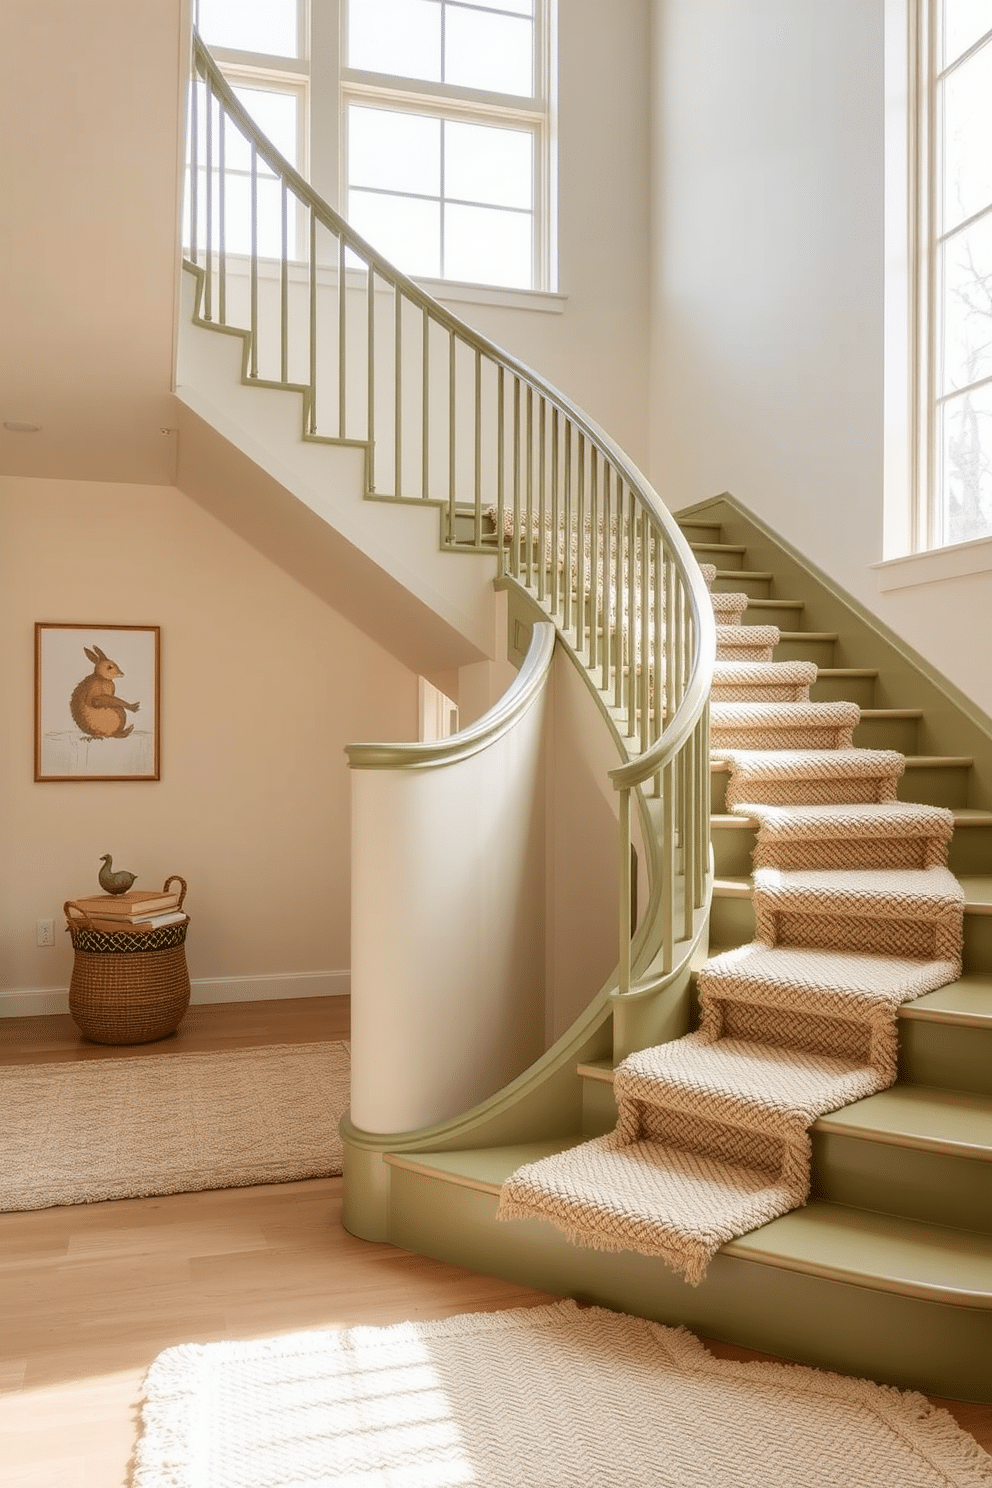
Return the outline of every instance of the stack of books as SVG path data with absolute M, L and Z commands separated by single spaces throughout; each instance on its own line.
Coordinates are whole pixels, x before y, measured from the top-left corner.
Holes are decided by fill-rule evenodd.
M 84 913 L 91 927 L 104 931 L 125 932 L 140 932 L 185 921 L 188 917 L 178 906 L 179 892 L 145 891 L 133 890 L 119 895 L 102 894 L 83 897 L 72 902 Z

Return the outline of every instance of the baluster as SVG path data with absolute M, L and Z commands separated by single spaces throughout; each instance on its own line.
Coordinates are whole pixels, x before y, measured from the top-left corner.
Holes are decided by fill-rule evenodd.
M 626 595 L 624 577 L 624 558 L 627 542 L 622 479 L 618 471 L 616 477 L 616 541 L 614 557 L 615 570 L 614 577 L 615 607 L 613 653 L 614 683 L 614 706 L 620 712 L 623 706 L 624 664 L 624 639 L 626 624 Z
M 511 574 L 519 578 L 520 568 L 521 522 L 520 464 L 521 454 L 521 413 L 520 378 L 514 375 L 513 408 L 512 478 L 512 525 Z
M 192 263 L 198 263 L 199 181 L 199 76 L 194 67 L 190 97 L 190 250 Z
M 398 286 L 394 286 L 395 341 L 394 348 L 395 374 L 394 425 L 394 493 L 396 497 L 401 497 L 402 477 L 402 296 Z
M 676 574 L 676 580 L 674 621 L 675 619 L 675 689 L 674 702 L 676 707 L 681 704 L 684 693 L 683 688 L 684 682 L 683 673 L 684 651 L 684 610 L 685 594 L 681 575 Z
M 639 681 L 640 733 L 640 745 L 642 753 L 647 751 L 650 741 L 650 615 L 652 590 L 649 560 L 649 542 L 648 513 L 646 508 L 640 507 L 640 581 L 638 587 L 640 611 Z
M 670 721 L 675 714 L 675 609 L 676 605 L 675 564 L 671 554 L 667 552 L 665 567 L 665 709 L 666 719 Z
M 674 955 L 675 894 L 675 772 L 674 763 L 670 758 L 662 768 L 662 823 L 661 868 L 662 886 L 661 901 L 663 955 L 663 973 L 672 971 Z
M 692 936 L 694 911 L 696 900 L 697 855 L 699 847 L 694 819 L 696 808 L 697 786 L 697 733 L 695 729 L 681 751 L 684 761 L 684 771 L 681 832 L 683 852 L 683 862 L 684 938 L 688 940 Z
M 654 529 L 654 616 L 652 661 L 653 669 L 653 741 L 657 741 L 663 733 L 666 721 L 664 711 L 666 694 L 665 689 L 664 656 L 665 614 L 664 605 L 665 557 L 662 532 L 658 529 Z M 659 771 L 654 777 L 652 787 L 655 796 L 659 797 L 661 793 L 661 776 Z
M 619 793 L 619 849 L 620 853 L 619 870 L 619 950 L 618 993 L 622 996 L 630 991 L 631 981 L 631 930 L 632 886 L 630 789 L 621 789 Z
M 203 318 L 208 321 L 212 319 L 213 242 L 212 232 L 213 220 L 213 96 L 209 75 L 206 80 L 206 200 L 205 204 L 206 236 L 205 276 L 203 306 Z
M 526 390 L 526 517 L 524 526 L 526 534 L 525 582 L 528 588 L 532 586 L 534 565 L 534 538 L 533 479 L 533 389 L 529 383 Z
M 699 815 L 698 830 L 700 845 L 697 863 L 698 872 L 697 907 L 701 907 L 704 901 L 706 875 L 708 870 L 708 856 L 706 849 L 710 839 L 711 786 L 709 731 L 710 727 L 710 711 L 707 703 L 700 721 L 699 732 L 700 769 L 698 777 L 699 787 L 697 794 Z
M 284 178 L 281 183 L 281 250 L 280 273 L 280 381 L 284 384 L 288 382 L 288 333 L 289 325 L 288 302 L 288 196 L 286 182 Z
M 559 576 L 559 530 L 561 523 L 559 480 L 559 412 L 557 407 L 552 407 L 551 442 L 551 569 L 550 580 L 551 612 L 556 616 L 559 612 L 560 593 Z
M 585 435 L 579 430 L 577 444 L 577 484 L 576 517 L 577 548 L 576 561 L 576 609 L 575 622 L 577 651 L 581 653 L 585 640 L 586 602 L 586 543 L 585 539 L 586 523 L 585 484 Z
M 474 480 L 474 543 L 477 548 L 481 547 L 482 529 L 482 429 L 481 372 L 481 352 L 476 348 L 475 359 L 474 453 L 475 457 Z
M 429 360 L 430 338 L 430 319 L 427 307 L 423 310 L 422 333 L 422 424 L 421 428 L 422 450 L 422 469 L 421 473 L 422 499 L 429 500 L 429 444 L 430 440 L 429 421 Z
M 367 264 L 367 425 L 369 485 L 370 493 L 376 490 L 375 455 L 375 276 L 372 264 Z
M 227 115 L 223 105 L 219 103 L 218 108 L 218 297 L 219 323 L 226 326 L 226 172 L 225 158 L 226 152 L 226 129 Z
M 611 598 L 612 549 L 613 535 L 612 531 L 611 466 L 604 458 L 603 469 L 603 533 L 602 556 L 602 639 L 601 656 L 602 664 L 601 685 L 603 692 L 608 694 L 610 686 L 610 670 L 614 649 L 611 643 L 612 633 Z
M 258 378 L 258 203 L 257 180 L 257 148 L 252 141 L 250 155 L 250 344 L 249 377 Z
M 504 367 L 500 364 L 497 370 L 497 515 L 496 519 L 498 575 L 502 577 L 505 572 L 505 396 Z
M 572 545 L 573 539 L 572 504 L 572 423 L 566 416 L 563 433 L 564 445 L 563 453 L 564 543 L 563 600 L 563 627 L 567 631 L 571 626 L 572 594 Z
M 589 668 L 595 668 L 598 661 L 599 600 L 599 504 L 598 481 L 598 449 L 593 444 L 590 448 L 590 545 L 589 580 Z
M 316 217 L 312 204 L 310 208 L 309 230 L 309 385 L 308 432 L 316 433 L 317 332 L 317 275 L 316 252 Z
M 338 240 L 338 437 L 343 440 L 347 437 L 346 412 L 347 377 L 346 370 L 347 330 L 347 301 L 346 248 L 344 235 L 339 233 Z
M 631 739 L 636 735 L 637 727 L 636 653 L 637 621 L 636 563 L 637 553 L 637 505 L 633 490 L 628 488 L 626 529 L 627 533 L 627 601 L 626 633 L 627 677 L 626 697 L 627 701 L 627 734 Z
M 544 601 L 547 592 L 548 570 L 547 556 L 548 552 L 548 531 L 546 477 L 546 417 L 547 399 L 541 395 L 539 406 L 538 433 L 538 522 L 537 579 L 538 599 Z
M 451 330 L 449 336 L 449 446 L 448 474 L 449 498 L 448 541 L 453 544 L 455 538 L 456 516 L 456 396 L 455 388 L 456 352 L 455 333 Z

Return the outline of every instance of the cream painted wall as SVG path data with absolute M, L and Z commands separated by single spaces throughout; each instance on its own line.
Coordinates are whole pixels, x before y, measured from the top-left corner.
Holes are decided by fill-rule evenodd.
M 672 0 L 655 0 L 653 8 L 651 473 L 665 501 L 675 509 L 728 489 L 865 603 L 873 603 L 874 585 L 866 565 L 881 558 L 883 202 L 883 0 Z
M 67 986 L 72 958 L 61 923 L 64 899 L 95 890 L 99 855 L 110 851 L 117 865 L 140 873 L 139 887 L 157 887 L 167 873 L 178 872 L 190 881 L 188 961 L 194 979 L 347 970 L 350 964 L 350 781 L 343 745 L 362 738 L 416 738 L 417 678 L 382 649 L 174 488 L 0 477 L 4 535 L 0 603 L 7 654 L 9 704 L 0 717 L 0 817 L 4 824 L 0 885 L 3 989 Z M 37 620 L 154 624 L 162 626 L 162 780 L 157 783 L 33 783 L 33 624 Z M 56 918 L 56 949 L 35 949 L 35 920 Z
M 981 616 L 992 613 L 992 571 L 890 592 L 871 566 L 883 557 L 884 322 L 886 268 L 898 272 L 899 243 L 885 244 L 885 111 L 884 0 L 652 0 L 652 138 L 650 476 L 673 510 L 728 490 L 876 614 L 986 710 L 992 712 L 992 685 L 965 637 L 983 633 Z

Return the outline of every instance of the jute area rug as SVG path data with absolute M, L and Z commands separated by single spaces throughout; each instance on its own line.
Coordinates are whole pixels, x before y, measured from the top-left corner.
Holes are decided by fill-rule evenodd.
M 304 1333 L 257 1342 L 184 1345 L 159 1355 L 147 1377 L 133 1488 L 301 1488 L 305 1484 L 343 1488 L 607 1488 L 952 1488 L 989 1488 L 992 1461 L 950 1416 L 919 1395 L 797 1366 L 716 1360 L 692 1334 L 567 1301 L 553 1306 L 348 1331 Z
M 96 1201 L 289 1181 L 341 1173 L 342 1152 L 337 1124 L 349 1101 L 350 1062 L 347 1046 L 339 1041 L 178 1055 L 0 1067 L 0 1105 L 4 1130 L 0 1146 L 0 1210 L 25 1210 Z

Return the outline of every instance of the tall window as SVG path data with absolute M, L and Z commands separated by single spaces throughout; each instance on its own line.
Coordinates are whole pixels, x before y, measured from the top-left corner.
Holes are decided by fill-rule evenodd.
M 920 100 L 917 143 L 918 213 L 916 236 L 919 288 L 918 363 L 918 546 L 933 547 L 992 535 L 992 0 L 920 0 L 915 38 Z
M 194 0 L 194 18 L 242 104 L 291 163 L 381 252 L 410 275 L 513 288 L 552 288 L 549 0 L 253 0 Z
M 547 171 L 547 43 L 541 7 L 533 0 L 348 0 L 343 96 L 345 101 L 347 210 L 350 222 L 409 274 L 523 288 L 545 287 L 548 278 L 545 212 L 541 212 Z

